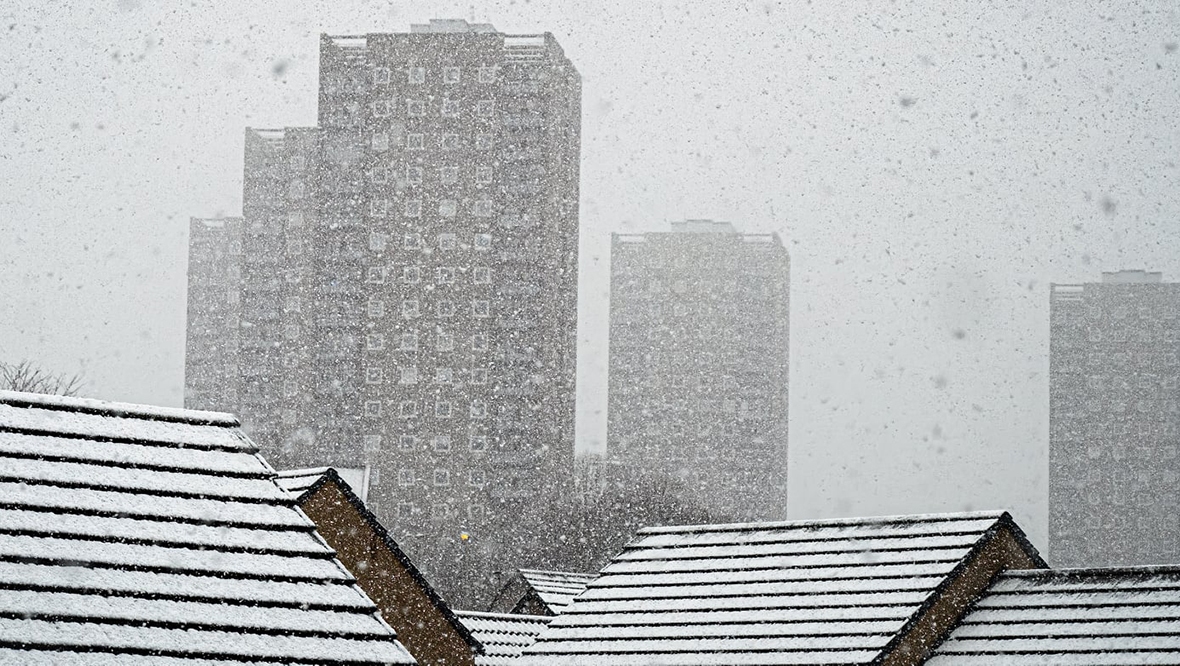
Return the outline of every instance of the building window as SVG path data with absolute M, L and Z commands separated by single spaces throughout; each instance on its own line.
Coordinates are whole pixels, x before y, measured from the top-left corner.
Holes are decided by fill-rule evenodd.
M 437 367 L 435 371 L 435 383 L 448 384 L 453 383 L 453 369 L 448 367 Z
M 470 451 L 485 451 L 487 447 L 487 437 L 484 435 L 473 435 L 470 439 Z
M 402 333 L 400 337 L 399 350 L 404 351 L 416 351 L 418 347 L 418 335 L 416 331 L 407 331 Z
M 443 184 L 456 184 L 458 181 L 458 167 L 454 166 L 445 166 L 440 168 L 440 179 Z
M 385 302 L 378 299 L 370 299 L 367 304 L 367 312 L 369 317 L 375 318 L 382 317 L 385 312 Z
M 488 372 L 486 368 L 471 368 L 471 384 L 487 384 Z
M 436 452 L 447 452 L 451 450 L 451 437 L 448 435 L 439 435 L 432 439 L 433 450 Z
M 479 100 L 476 105 L 476 114 L 480 116 L 491 116 L 494 112 L 494 100 Z
M 472 338 L 472 347 L 474 351 L 487 351 L 488 349 L 489 343 L 487 334 L 483 333 L 475 333 Z
M 425 147 L 425 136 L 421 133 L 410 133 L 406 135 L 406 146 L 408 150 L 423 150 Z
M 385 345 L 384 336 L 382 333 L 374 333 L 366 335 L 366 348 L 371 351 L 379 351 L 383 350 Z
M 480 67 L 478 71 L 478 82 L 485 84 L 494 83 L 496 80 L 497 71 L 495 66 L 489 66 L 487 67 Z
M 404 318 L 414 318 L 419 316 L 419 301 L 411 299 L 401 301 L 401 316 Z
M 491 166 L 478 166 L 476 169 L 476 182 L 479 184 L 490 184 L 493 179 L 493 170 Z
M 372 103 L 372 112 L 375 117 L 387 117 L 390 112 L 390 107 L 388 101 L 384 100 L 378 100 Z
M 438 301 L 436 305 L 436 316 L 445 318 L 453 316 L 455 312 L 455 307 L 453 302 L 448 300 Z
M 453 233 L 443 233 L 438 235 L 438 249 L 444 251 L 451 251 L 455 249 L 456 243 L 456 235 Z
M 441 114 L 445 117 L 457 117 L 459 114 L 459 105 L 456 100 L 444 99 L 442 102 Z
M 447 504 L 443 503 L 437 503 L 432 505 L 431 516 L 432 519 L 439 520 L 446 519 L 450 512 Z
M 449 475 L 449 470 L 445 469 L 435 469 L 433 474 L 434 478 L 434 486 L 450 486 Z
M 389 208 L 389 200 L 382 198 L 375 198 L 370 201 L 370 212 L 371 216 L 381 218 L 388 216 Z
M 390 80 L 390 70 L 386 67 L 375 67 L 373 70 L 373 83 L 376 85 L 387 85 Z
M 304 223 L 304 216 L 303 211 L 296 210 L 289 212 L 287 218 L 288 226 L 295 228 L 301 228 Z
M 485 251 L 490 249 L 492 245 L 492 234 L 481 233 L 475 235 L 474 243 L 474 247 L 476 250 Z
M 363 436 L 363 448 L 365 453 L 376 453 L 380 452 L 381 448 L 382 439 L 381 435 L 372 434 Z
M 408 284 L 414 284 L 420 282 L 421 276 L 421 269 L 417 266 L 403 266 L 402 282 Z
M 422 202 L 419 200 L 408 200 L 404 203 L 403 212 L 405 217 L 414 218 L 420 217 L 422 208 Z
M 371 181 L 378 184 L 383 184 L 388 182 L 388 169 L 381 167 L 373 169 L 370 173 Z
M 417 416 L 417 402 L 410 400 L 404 400 L 399 403 L 399 416 L 405 418 L 409 418 Z
M 472 303 L 472 310 L 473 316 L 479 318 L 488 317 L 490 312 L 490 304 L 488 300 L 474 300 Z
M 406 170 L 406 179 L 408 184 L 415 185 L 420 185 L 423 180 L 424 171 L 422 167 L 418 166 L 408 166 Z
M 408 76 L 407 81 L 411 84 L 423 84 L 425 81 L 425 67 L 412 66 L 408 68 Z
M 400 374 L 399 383 L 403 385 L 409 385 L 416 384 L 418 380 L 418 369 L 416 365 L 404 365 L 399 368 Z
M 412 517 L 414 513 L 414 504 L 407 502 L 403 502 L 398 504 L 396 511 L 397 511 L 397 518 L 402 519 L 408 519 Z
M 481 150 L 492 149 L 494 142 L 492 134 L 481 133 L 476 136 L 475 148 Z
M 458 206 L 456 200 L 452 199 L 445 199 L 440 201 L 438 209 L 439 215 L 444 218 L 453 218 L 457 214 Z
M 487 406 L 486 402 L 480 399 L 475 399 L 470 403 L 469 410 L 469 416 L 472 418 L 483 418 L 487 416 Z
M 449 284 L 453 283 L 454 275 L 454 269 L 451 267 L 438 267 L 436 270 L 436 284 Z
M 461 68 L 452 66 L 450 67 L 445 67 L 443 71 L 444 79 L 444 83 L 449 84 L 456 84 L 460 82 L 461 76 Z
M 469 471 L 468 478 L 468 485 L 476 487 L 483 487 L 485 482 L 484 470 L 479 469 L 473 469 Z
M 366 275 L 366 282 L 372 284 L 383 284 L 385 281 L 385 269 L 382 267 L 368 267 Z
M 399 485 L 404 487 L 413 486 L 416 480 L 414 470 L 405 468 L 399 469 Z
M 421 236 L 417 233 L 406 233 L 403 238 L 403 247 L 407 250 L 418 250 L 421 246 Z
M 384 252 L 385 250 L 386 235 L 378 231 L 375 231 L 369 235 L 369 250 L 376 252 Z M 384 277 L 385 272 L 382 268 L 382 277 Z
M 436 335 L 436 341 L 437 351 L 444 352 L 452 351 L 454 343 L 452 334 L 448 332 L 439 330 Z
M 445 400 L 440 400 L 435 403 L 435 417 L 444 419 L 452 417 L 453 407 L 452 402 Z
M 382 402 L 378 400 L 372 400 L 370 401 L 366 401 L 364 405 L 364 412 L 367 417 L 380 417 L 382 414 Z
M 454 150 L 458 148 L 459 142 L 459 137 L 457 134 L 450 133 L 441 135 L 440 145 L 443 150 Z
M 383 369 L 379 367 L 367 367 L 365 373 L 365 382 L 368 384 L 381 384 L 383 381 Z
M 468 504 L 467 510 L 469 519 L 473 521 L 483 521 L 486 515 L 486 511 L 484 505 L 476 503 Z
M 399 448 L 403 450 L 411 450 L 415 448 L 417 440 L 416 436 L 412 435 L 401 435 L 399 438 Z
M 283 424 L 289 426 L 293 426 L 298 418 L 295 410 L 285 409 L 281 411 L 280 419 Z
M 406 100 L 407 110 L 407 115 L 413 117 L 422 116 L 425 112 L 425 105 L 423 101 L 419 100 Z
M 371 138 L 371 149 L 377 152 L 383 152 L 389 150 L 389 138 L 387 133 L 383 132 L 374 133 Z
M 474 284 L 490 284 L 491 280 L 491 275 L 489 267 L 474 267 L 473 272 L 473 280 Z
M 492 201 L 487 199 L 483 200 L 479 200 L 475 202 L 474 213 L 475 217 L 490 217 L 492 214 Z

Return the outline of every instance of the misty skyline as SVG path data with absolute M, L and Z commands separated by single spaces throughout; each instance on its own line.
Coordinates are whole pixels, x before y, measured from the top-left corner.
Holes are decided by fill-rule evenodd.
M 790 513 L 793 518 L 1009 507 L 1039 547 L 1044 544 L 1047 458 L 1048 282 L 1097 281 L 1102 270 L 1143 268 L 1180 276 L 1177 181 L 1180 10 L 1161 2 L 1117 2 L 1084 9 L 1039 2 L 1008 6 L 955 3 L 912 8 L 879 1 L 840 7 L 787 3 L 651 4 L 488 3 L 475 12 L 449 3 L 339 3 L 327 11 L 310 2 L 162 7 L 125 0 L 100 5 L 1 9 L 5 71 L 0 73 L 0 240 L 0 359 L 33 358 L 56 372 L 85 372 L 90 396 L 176 406 L 182 403 L 187 219 L 240 212 L 243 129 L 314 123 L 318 35 L 407 29 L 410 23 L 451 16 L 491 22 L 505 32 L 553 31 L 584 78 L 578 439 L 591 449 L 603 442 L 610 232 L 663 231 L 672 219 L 711 218 L 729 221 L 745 233 L 779 232 L 792 255 Z

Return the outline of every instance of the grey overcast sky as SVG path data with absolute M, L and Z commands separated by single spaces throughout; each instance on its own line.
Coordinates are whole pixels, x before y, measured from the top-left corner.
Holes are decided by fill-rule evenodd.
M 1180 10 L 1174 1 L 894 2 L 585 2 L 529 0 L 479 3 L 271 0 L 0 2 L 0 359 L 31 358 L 55 370 L 84 373 L 94 397 L 171 405 L 182 403 L 187 218 L 240 213 L 242 129 L 315 123 L 318 34 L 400 31 L 432 17 L 475 18 L 512 33 L 553 32 L 584 77 L 579 435 L 583 450 L 603 446 L 609 232 L 665 229 L 668 220 L 712 216 L 752 232 L 778 231 L 792 254 L 790 515 L 808 517 L 1006 507 L 1042 546 L 1046 530 L 1048 284 L 1095 279 L 1102 270 L 1144 266 L 1180 278 L 1180 75 Z

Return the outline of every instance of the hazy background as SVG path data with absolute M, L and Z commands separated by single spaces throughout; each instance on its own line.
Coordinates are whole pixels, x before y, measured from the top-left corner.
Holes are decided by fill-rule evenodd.
M 579 435 L 583 451 L 603 447 L 610 231 L 664 230 L 668 220 L 702 216 L 729 220 L 745 231 L 781 233 L 792 255 L 790 513 L 806 517 L 1007 507 L 1041 546 L 1046 534 L 1048 283 L 1097 279 L 1100 271 L 1142 266 L 1180 279 L 1180 74 L 1180 11 L 1175 2 L 781 2 L 584 3 L 532 0 L 483 3 L 296 1 L 22 3 L 0 0 L 0 360 L 34 359 L 55 370 L 84 373 L 94 397 L 169 405 L 182 403 L 188 217 L 240 213 L 243 126 L 314 125 L 319 34 L 400 31 L 434 16 L 487 20 L 506 33 L 553 31 L 584 79 Z

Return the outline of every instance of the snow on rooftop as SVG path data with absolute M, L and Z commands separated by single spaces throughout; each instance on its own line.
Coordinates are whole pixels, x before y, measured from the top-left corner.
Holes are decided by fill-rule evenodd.
M 1180 664 L 1180 567 L 1146 567 L 1137 569 L 1094 569 L 1018 571 L 1002 573 L 926 664 L 930 666 L 977 666 L 1000 663 L 1015 666 L 1050 664 L 1062 666 L 1101 664 Z
M 511 666 L 524 648 L 532 644 L 540 632 L 545 628 L 552 618 L 548 616 L 476 612 L 472 611 L 456 611 L 456 615 L 483 647 L 484 653 L 475 657 L 476 666 Z
M 520 666 L 667 664 L 694 666 L 709 664 L 867 664 L 881 658 L 893 640 L 920 615 L 947 581 L 968 565 L 985 542 L 1004 528 L 1012 531 L 1035 563 L 1040 561 L 1006 513 L 992 512 L 837 520 L 643 529 L 521 655 Z
M 150 658 L 155 663 L 235 663 L 413 664 L 391 630 L 286 493 L 275 484 L 275 475 L 229 415 L 6 392 L 0 394 L 0 663 L 133 663 Z
M 576 596 L 584 591 L 586 587 L 597 575 L 569 572 L 520 569 L 519 572 L 521 576 L 553 614 L 561 614 Z

